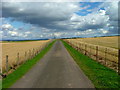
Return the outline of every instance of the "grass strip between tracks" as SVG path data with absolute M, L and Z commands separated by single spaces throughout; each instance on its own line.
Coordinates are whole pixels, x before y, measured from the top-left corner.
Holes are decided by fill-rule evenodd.
M 29 68 L 32 68 L 37 62 L 38 61 L 47 53 L 54 43 L 56 41 L 54 41 L 49 44 L 48 45 L 48 46 L 43 49 L 39 54 L 32 59 L 27 61 L 18 68 L 16 69 L 18 70 L 16 70 L 12 73 L 7 76 L 7 77 L 2 80 L 2 88 L 8 88 L 12 85 L 19 79 L 27 72 L 29 72 L 27 71 L 31 69 Z
M 62 41 L 64 45 L 68 51 L 74 59 L 79 66 L 83 71 L 87 77 L 91 80 L 94 85 L 96 89 L 99 88 L 110 88 L 108 89 L 112 88 L 111 89 L 113 88 L 117 90 L 116 88 L 120 88 L 120 82 L 119 84 L 120 77 L 117 72 L 113 71 L 113 70 L 108 68 L 93 60 L 87 56 L 84 55 L 73 48 L 68 44 L 64 41 Z

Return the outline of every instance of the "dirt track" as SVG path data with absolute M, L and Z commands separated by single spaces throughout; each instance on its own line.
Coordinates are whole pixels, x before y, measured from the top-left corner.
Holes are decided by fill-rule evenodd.
M 10 88 L 94 88 L 93 84 L 91 82 L 84 74 L 75 62 L 63 45 L 62 43 L 63 42 L 57 41 L 45 56 L 28 72 L 19 80 Z

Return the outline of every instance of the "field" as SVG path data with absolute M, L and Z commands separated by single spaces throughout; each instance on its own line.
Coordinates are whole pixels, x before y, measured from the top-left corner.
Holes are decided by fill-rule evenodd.
M 118 47 L 119 49 L 118 44 L 118 38 L 120 38 L 116 36 L 114 37 L 105 37 L 89 38 L 85 38 L 69 39 L 65 39 L 66 43 L 67 41 L 68 43 L 79 51 L 95 60 L 96 60 L 101 63 L 113 69 L 117 70 L 118 68 Z
M 2 65 L 0 67 L 2 67 L 2 71 L 3 73 L 6 69 L 6 58 L 8 54 L 8 63 L 9 67 L 14 67 L 15 65 L 23 63 L 24 61 L 29 59 L 43 48 L 46 46 L 44 45 L 46 45 L 51 41 L 49 40 L 45 40 L 43 41 L 34 41 L 30 42 L 32 41 L 28 42 L 16 42 L 12 43 L 14 42 L 10 43 L 12 42 L 8 43 L 10 42 L 1 43 L 2 47 Z
M 83 42 L 84 42 L 96 45 L 104 46 L 118 49 L 119 48 L 118 45 L 119 41 L 118 43 L 118 38 L 120 38 L 120 35 L 119 37 L 115 36 L 111 37 L 113 36 L 109 37 L 104 37 L 90 38 L 85 38 L 77 39 L 78 41 Z

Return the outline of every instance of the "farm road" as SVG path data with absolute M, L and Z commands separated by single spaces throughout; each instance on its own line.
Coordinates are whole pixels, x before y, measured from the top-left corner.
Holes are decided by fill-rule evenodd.
M 91 82 L 84 74 L 77 64 L 75 62 L 68 52 L 64 46 L 61 41 L 56 41 L 52 48 L 49 51 L 34 67 L 30 70 L 19 80 L 10 88 L 94 88 L 93 84 Z

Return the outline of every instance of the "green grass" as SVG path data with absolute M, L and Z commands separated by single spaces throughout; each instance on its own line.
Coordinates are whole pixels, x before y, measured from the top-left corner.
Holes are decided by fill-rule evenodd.
M 29 72 L 27 71 L 31 69 L 29 68 L 32 68 L 37 62 L 38 61 L 47 53 L 54 43 L 56 41 L 51 42 L 45 49 L 43 49 L 37 56 L 36 55 L 33 59 L 29 60 L 23 64 L 16 70 L 12 73 L 7 76 L 7 77 L 3 79 L 2 84 L 2 88 L 8 88 L 12 85 L 19 79 L 27 72 Z
M 74 59 L 79 66 L 92 82 L 94 84 L 95 88 L 120 88 L 120 86 L 118 82 L 118 78 L 120 81 L 120 77 L 117 72 L 113 71 L 113 70 L 106 67 L 102 65 L 88 57 L 79 52 L 73 48 L 64 41 L 62 41 L 64 45 Z
M 0 80 L 0 90 L 2 90 L 2 80 Z

